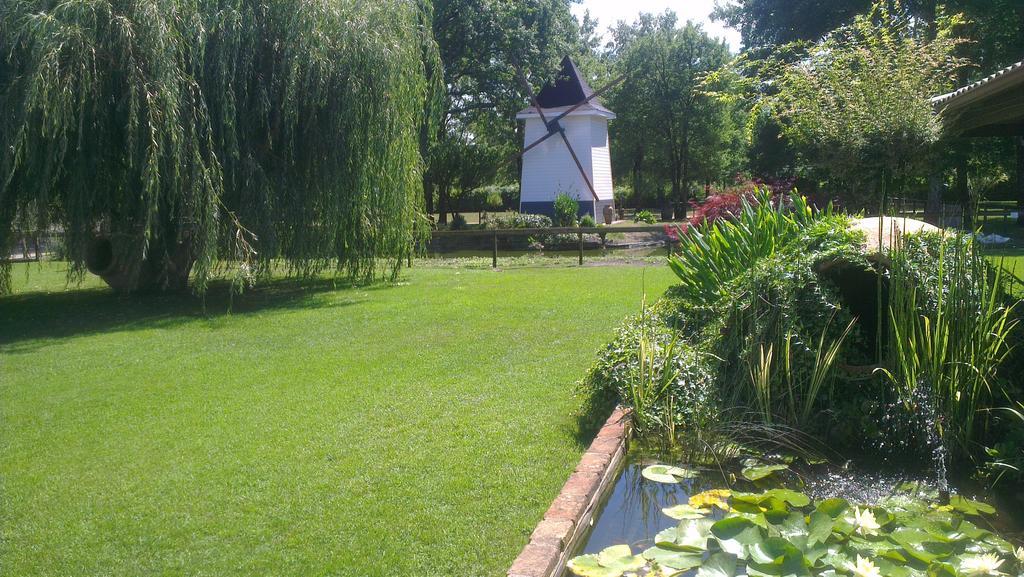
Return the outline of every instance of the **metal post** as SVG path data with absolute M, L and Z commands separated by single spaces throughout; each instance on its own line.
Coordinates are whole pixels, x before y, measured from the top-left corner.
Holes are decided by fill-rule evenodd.
M 579 234 L 579 265 L 582 266 L 583 264 L 583 234 L 581 231 Z
M 493 239 L 492 262 L 492 268 L 497 268 L 498 241 L 498 234 L 496 229 L 493 234 Z

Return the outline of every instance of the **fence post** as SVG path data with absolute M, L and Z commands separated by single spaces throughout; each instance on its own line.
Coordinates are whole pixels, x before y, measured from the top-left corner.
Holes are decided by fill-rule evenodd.
M 579 251 L 579 265 L 582 266 L 583 264 L 583 254 L 584 248 L 583 239 L 583 235 L 582 230 L 579 234 L 579 241 L 578 245 Z
M 498 239 L 498 234 L 496 229 L 493 234 L 493 239 L 492 262 L 492 268 L 497 268 Z

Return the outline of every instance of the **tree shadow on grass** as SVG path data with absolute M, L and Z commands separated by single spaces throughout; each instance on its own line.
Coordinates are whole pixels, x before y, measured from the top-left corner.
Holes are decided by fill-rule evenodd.
M 304 280 L 287 278 L 265 281 L 239 295 L 232 296 L 228 282 L 212 282 L 205 297 L 187 294 L 120 295 L 107 288 L 73 289 L 61 292 L 31 292 L 0 297 L 0 353 L 23 353 L 43 345 L 40 341 L 68 338 L 106 332 L 170 328 L 198 320 L 220 318 L 230 315 L 246 315 L 264 311 L 327 308 L 353 305 L 366 300 L 365 292 L 389 288 L 394 285 L 383 283 L 363 285 L 343 279 L 320 279 Z M 343 298 L 325 298 L 327 293 L 357 288 Z

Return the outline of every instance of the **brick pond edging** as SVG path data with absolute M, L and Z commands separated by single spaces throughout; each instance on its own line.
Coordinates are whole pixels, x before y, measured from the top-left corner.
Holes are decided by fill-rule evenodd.
M 508 577 L 555 577 L 564 569 L 569 556 L 589 527 L 606 489 L 615 481 L 614 477 L 624 456 L 631 423 L 629 410 L 617 407 L 602 427 L 575 469 L 531 535 L 530 539 L 507 573 Z

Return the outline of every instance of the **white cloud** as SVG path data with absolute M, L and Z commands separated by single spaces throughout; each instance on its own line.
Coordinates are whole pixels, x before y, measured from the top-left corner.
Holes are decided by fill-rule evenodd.
M 705 31 L 711 36 L 725 39 L 733 52 L 738 51 L 741 43 L 739 32 L 724 26 L 722 22 L 711 22 L 710 15 L 714 8 L 715 0 L 585 0 L 572 6 L 572 12 L 581 19 L 585 11 L 589 10 L 592 16 L 598 20 L 600 30 L 605 30 L 620 20 L 632 23 L 642 12 L 659 14 L 668 9 L 674 10 L 681 22 L 689 20 L 702 24 Z

